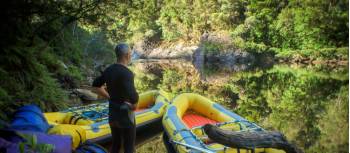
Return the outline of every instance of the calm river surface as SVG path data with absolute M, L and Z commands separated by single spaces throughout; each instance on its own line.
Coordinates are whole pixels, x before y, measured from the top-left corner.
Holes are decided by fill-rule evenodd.
M 316 65 L 270 64 L 259 67 L 251 67 L 242 65 L 234 67 L 221 66 L 220 64 L 213 64 L 193 65 L 192 62 L 179 60 L 140 60 L 133 64 L 132 68 L 136 75 L 136 86 L 140 92 L 152 89 L 161 89 L 171 93 L 172 97 L 180 93 L 187 92 L 195 92 L 203 95 L 225 106 L 235 112 L 251 121 L 255 122 L 268 130 L 276 130 L 280 131 L 293 143 L 306 152 L 348 152 L 348 110 L 348 67 L 335 67 Z M 164 148 L 159 137 L 142 145 L 138 148 L 138 152 L 163 152 Z

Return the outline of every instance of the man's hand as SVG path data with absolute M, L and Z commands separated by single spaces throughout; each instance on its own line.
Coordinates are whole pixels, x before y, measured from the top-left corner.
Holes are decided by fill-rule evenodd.
M 136 110 L 137 106 L 137 104 L 132 104 L 128 102 L 124 102 L 128 105 L 129 105 L 129 106 L 132 110 Z
M 102 87 L 96 87 L 95 90 L 97 94 L 107 99 L 111 98 L 110 97 L 107 91 L 106 90 L 105 86 L 100 86 Z
M 137 104 L 133 104 L 133 110 L 136 110 L 137 108 Z

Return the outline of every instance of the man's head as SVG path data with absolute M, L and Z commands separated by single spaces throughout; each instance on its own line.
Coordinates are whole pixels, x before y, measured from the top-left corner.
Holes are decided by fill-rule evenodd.
M 121 61 L 128 63 L 130 62 L 131 58 L 131 50 L 128 44 L 124 43 L 120 43 L 116 46 L 115 51 L 118 62 L 123 62 Z

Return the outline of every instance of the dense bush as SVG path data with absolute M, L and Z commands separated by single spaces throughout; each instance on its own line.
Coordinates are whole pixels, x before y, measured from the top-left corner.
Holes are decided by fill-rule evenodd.
M 340 48 L 323 48 L 318 50 L 314 49 L 298 50 L 282 50 L 274 51 L 277 53 L 277 57 L 288 58 L 298 58 L 298 57 L 315 59 L 322 60 L 327 59 L 346 60 L 348 59 L 348 52 L 349 48 L 347 47 L 344 47 Z
M 281 55 L 296 50 L 307 57 L 330 59 L 335 57 L 329 54 L 329 49 L 334 50 L 344 50 L 337 48 L 348 47 L 348 1 L 310 0 L 303 1 L 291 0 L 255 1 L 243 1 L 239 0 L 229 1 L 200 1 L 202 0 L 188 1 L 184 1 L 166 1 L 162 4 L 162 8 L 157 22 L 165 40 L 175 41 L 180 39 L 191 40 L 198 40 L 201 35 L 206 32 L 231 31 L 234 46 L 250 52 L 276 52 Z M 209 51 L 217 51 L 221 48 L 210 44 L 204 44 L 210 48 L 215 47 Z M 347 54 L 342 54 L 343 57 Z
M 97 34 L 103 31 L 100 29 L 88 28 L 82 25 L 83 22 L 90 22 L 91 17 L 97 17 L 95 6 L 105 4 L 92 1 L 81 4 L 76 1 L 20 1 L 12 1 L 4 2 L 7 7 L 0 10 L 5 14 L 0 31 L 2 38 L 1 44 L 0 69 L 0 105 L 1 109 L 0 114 L 0 118 L 6 120 L 17 107 L 25 104 L 32 103 L 37 104 L 45 111 L 56 111 L 69 105 L 68 100 L 68 93 L 67 89 L 76 88 L 86 78 L 83 65 L 94 65 L 89 63 L 94 57 L 86 55 L 96 50 L 93 47 L 102 49 L 97 50 L 99 55 L 108 54 L 105 52 L 111 52 L 111 46 L 106 37 L 97 39 L 95 43 L 89 44 L 89 40 L 94 39 Z

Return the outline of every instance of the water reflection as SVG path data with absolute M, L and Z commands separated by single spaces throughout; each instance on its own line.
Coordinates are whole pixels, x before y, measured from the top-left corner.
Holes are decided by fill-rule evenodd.
M 256 122 L 267 129 L 274 130 L 278 130 L 284 133 L 289 140 L 307 152 L 347 152 L 348 146 L 348 67 L 342 67 L 332 68 L 325 66 L 265 64 L 261 67 L 257 66 L 241 66 L 233 67 L 228 65 L 212 64 L 200 64 L 188 61 L 144 61 L 134 65 L 140 71 L 135 75 L 140 85 L 147 86 L 142 89 L 155 88 L 160 88 L 172 93 L 174 96 L 182 92 L 196 92 L 208 97 L 213 100 L 222 104 L 248 119 Z
M 192 63 L 197 70 L 199 71 L 201 78 L 201 79 L 205 80 L 207 76 L 214 75 L 236 72 L 253 70 L 257 68 L 262 69 L 267 69 L 272 68 L 275 61 L 274 60 L 273 55 L 267 53 L 265 54 L 262 53 L 254 55 L 243 52 L 235 52 L 226 56 L 204 55 L 204 53 L 199 50 L 194 53 L 194 54 Z

